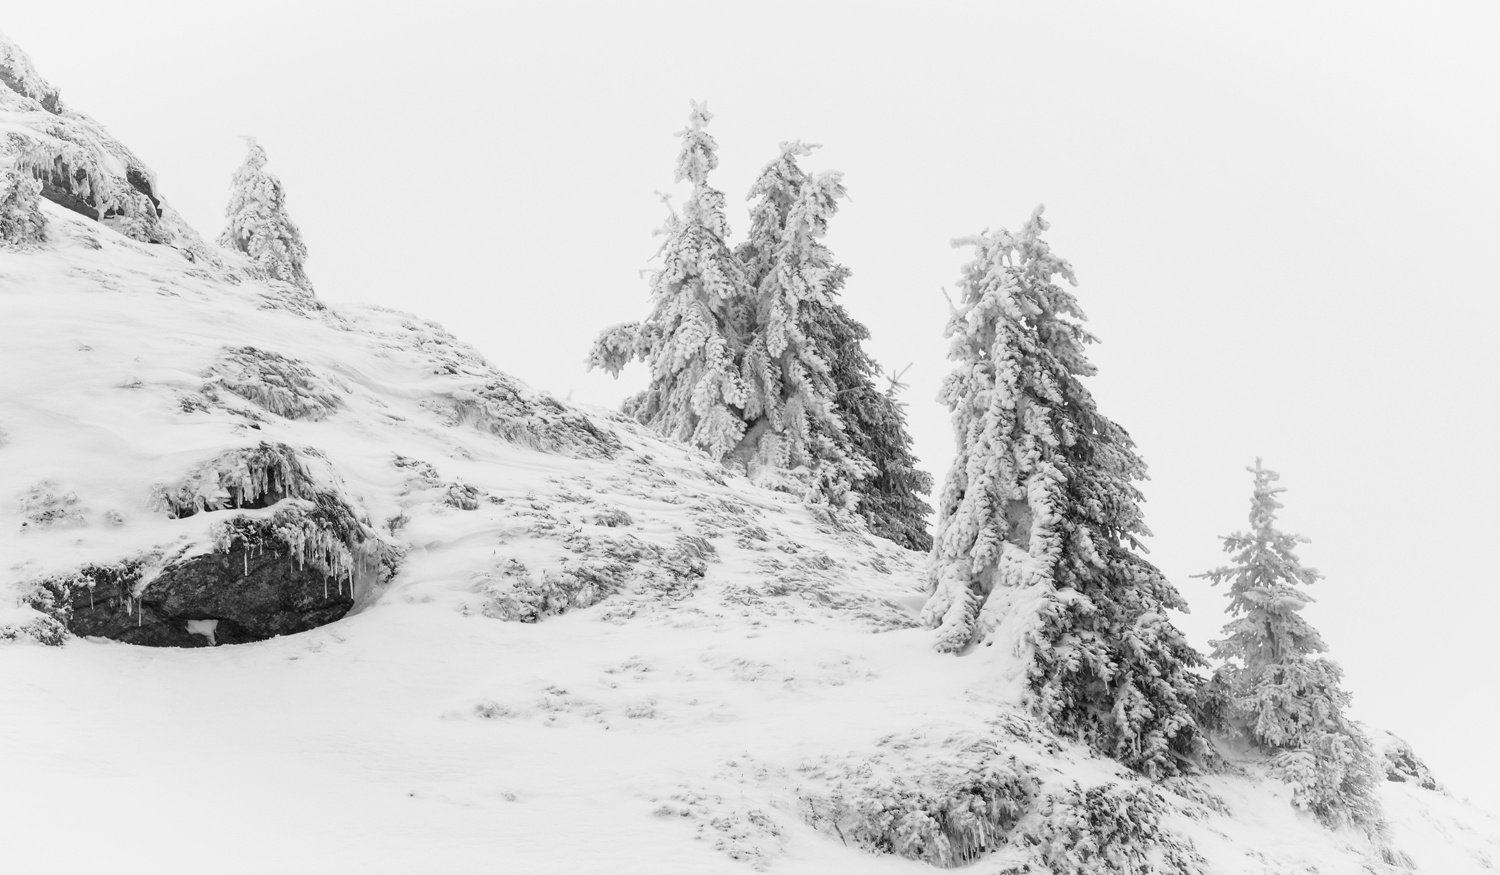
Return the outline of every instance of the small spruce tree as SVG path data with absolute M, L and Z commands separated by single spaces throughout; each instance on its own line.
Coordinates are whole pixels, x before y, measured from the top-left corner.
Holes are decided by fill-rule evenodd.
M 1176 589 L 1141 554 L 1137 538 L 1148 534 L 1139 507 L 1142 496 L 1134 484 L 1146 471 L 1126 431 L 1099 412 L 1080 378 L 1096 373 L 1083 351 L 1094 338 L 1082 327 L 1083 314 L 1072 294 L 1054 280 L 1076 284 L 1070 264 L 1053 254 L 1040 235 L 1047 228 L 1040 206 L 1018 235 L 1002 230 L 956 241 L 977 251 L 961 276 L 961 296 L 946 329 L 955 366 L 939 395 L 951 412 L 958 451 L 941 493 L 934 551 L 933 590 L 922 617 L 938 630 L 936 646 L 945 652 L 1018 637 L 1024 644 L 1031 704 L 1053 727 L 1150 776 L 1177 774 L 1184 758 L 1202 750 L 1191 709 L 1200 683 L 1192 671 L 1203 660 L 1165 615 L 1169 609 L 1187 609 Z
M 638 420 L 662 434 L 700 447 L 720 461 L 737 448 L 746 431 L 742 411 L 748 397 L 738 364 L 743 347 L 747 287 L 742 267 L 727 244 L 729 234 L 724 195 L 707 184 L 707 174 L 717 166 L 717 145 L 705 126 L 713 118 L 706 105 L 694 102 L 687 127 L 677 135 L 682 138 L 675 180 L 691 182 L 693 189 L 680 215 L 670 211 L 666 225 L 659 232 L 666 237 L 660 253 L 664 265 L 651 275 L 653 309 L 644 323 L 626 323 L 606 329 L 595 342 L 587 362 L 590 369 L 601 367 L 615 376 L 631 358 L 646 361 L 652 373 L 648 389 L 626 405 Z
M 265 151 L 254 138 L 247 137 L 248 153 L 245 161 L 233 177 L 229 204 L 226 209 L 227 223 L 218 241 L 221 246 L 246 254 L 255 269 L 268 278 L 283 281 L 312 293 L 312 285 L 303 268 L 308 254 L 299 231 L 287 212 L 283 187 L 279 179 L 265 170 L 267 159 Z
M 1225 720 L 1231 730 L 1245 733 L 1259 747 L 1273 754 L 1271 770 L 1294 787 L 1293 802 L 1333 826 L 1349 823 L 1380 833 L 1383 820 L 1375 793 L 1380 777 L 1371 744 L 1358 725 L 1344 715 L 1351 696 L 1341 688 L 1342 669 L 1324 655 L 1326 643 L 1300 612 L 1314 600 L 1302 589 L 1321 579 L 1319 572 L 1301 565 L 1295 547 L 1308 539 L 1276 529 L 1280 476 L 1257 461 L 1249 471 L 1255 476 L 1249 530 L 1222 538 L 1224 550 L 1233 555 L 1233 563 L 1200 575 L 1216 585 L 1227 582 L 1231 621 L 1222 629 L 1226 637 L 1213 643 L 1212 657 L 1224 662 L 1214 675 L 1213 688 L 1226 703 Z

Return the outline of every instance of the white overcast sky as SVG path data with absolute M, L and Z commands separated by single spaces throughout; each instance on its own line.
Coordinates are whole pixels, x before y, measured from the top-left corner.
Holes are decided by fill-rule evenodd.
M 966 256 L 948 241 L 990 227 L 1016 227 L 1045 202 L 1054 248 L 1075 264 L 1102 374 L 1089 382 L 1103 411 L 1131 431 L 1151 468 L 1146 511 L 1154 559 L 1187 595 L 1195 612 L 1181 621 L 1201 646 L 1223 625 L 1223 594 L 1188 576 L 1221 563 L 1217 537 L 1245 526 L 1253 458 L 1284 473 L 1286 528 L 1311 537 L 1303 558 L 1327 574 L 1308 613 L 1346 670 L 1357 716 L 1406 736 L 1452 786 L 1500 811 L 1500 764 L 1495 727 L 1500 395 L 1500 4 L 1484 3 L 778 3 L 549 3 L 113 2 L 15 0 L 0 21 L 72 107 L 95 116 L 154 168 L 167 197 L 208 239 L 216 235 L 244 133 L 261 138 L 311 251 L 310 272 L 325 300 L 378 302 L 439 320 L 505 370 L 558 395 L 611 407 L 642 383 L 639 365 L 618 382 L 582 369 L 596 331 L 643 315 L 661 190 L 681 193 L 671 174 L 690 99 L 708 100 L 723 162 L 710 181 L 729 195 L 734 232 L 747 228 L 744 192 L 783 139 L 824 144 L 806 166 L 844 170 L 850 195 L 829 236 L 834 253 L 853 270 L 844 303 L 873 330 L 872 352 L 891 369 L 911 364 L 907 401 L 921 459 L 941 479 L 953 451 L 945 412 L 933 400 L 946 365 L 944 297 Z

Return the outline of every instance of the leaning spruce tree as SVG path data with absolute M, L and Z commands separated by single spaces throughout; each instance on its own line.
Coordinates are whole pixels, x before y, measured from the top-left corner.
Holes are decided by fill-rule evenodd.
M 247 137 L 248 153 L 245 161 L 232 178 L 230 201 L 226 209 L 227 223 L 218 241 L 221 246 L 247 255 L 255 269 L 270 279 L 283 281 L 311 293 L 314 289 L 303 267 L 308 255 L 299 230 L 287 212 L 283 187 L 279 179 L 264 169 L 268 160 L 265 151 L 253 137 Z
M 1319 581 L 1321 574 L 1300 564 L 1295 547 L 1308 539 L 1276 529 L 1276 511 L 1283 506 L 1275 497 L 1285 489 L 1274 485 L 1280 476 L 1257 461 L 1249 470 L 1255 476 L 1249 530 L 1222 538 L 1224 551 L 1233 554 L 1233 563 L 1200 575 L 1216 585 L 1227 582 L 1231 621 L 1223 629 L 1226 638 L 1213 642 L 1212 657 L 1224 662 L 1214 675 L 1213 688 L 1228 703 L 1223 716 L 1231 729 L 1245 733 L 1259 748 L 1272 753 L 1271 770 L 1293 787 L 1293 802 L 1330 825 L 1351 824 L 1382 834 L 1383 820 L 1375 789 L 1381 778 L 1369 740 L 1345 712 L 1351 696 L 1341 688 L 1341 668 L 1322 654 L 1328 647 L 1301 612 L 1313 599 L 1301 588 Z
M 813 419 L 807 430 L 819 488 L 829 497 L 846 488 L 858 494 L 857 510 L 872 532 L 923 553 L 932 547 L 926 521 L 932 510 L 922 498 L 931 488 L 931 476 L 917 469 L 903 407 L 895 395 L 897 385 L 884 392 L 875 387 L 882 370 L 861 344 L 870 336 L 867 328 L 849 315 L 837 299 L 850 272 L 835 262 L 822 238 L 843 194 L 841 175 L 831 172 L 810 176 L 796 164 L 815 147 L 794 142 L 781 144 L 781 155 L 767 164 L 750 191 L 752 223 L 748 240 L 736 250 L 757 293 L 757 336 L 746 349 L 745 374 L 746 384 L 771 398 L 787 395 L 786 367 L 763 368 L 767 350 L 789 335 L 801 361 L 826 366 L 827 380 L 816 381 L 834 415 Z M 779 374 L 784 388 L 774 392 Z
M 746 429 L 741 412 L 748 396 L 738 369 L 748 291 L 742 267 L 729 248 L 724 195 L 707 184 L 707 173 L 717 166 L 716 143 L 705 129 L 712 116 L 704 105 L 694 101 L 688 127 L 678 134 L 682 139 L 675 180 L 692 182 L 693 190 L 680 215 L 670 214 L 662 232 L 666 238 L 660 253 L 664 265 L 652 274 L 652 312 L 644 323 L 628 323 L 607 328 L 595 342 L 588 360 L 589 368 L 600 367 L 616 375 L 631 358 L 646 361 L 652 374 L 647 390 L 629 403 L 630 411 L 644 424 L 667 436 L 698 446 L 719 460 L 737 449 Z
M 750 192 L 753 203 L 750 239 L 736 251 L 752 288 L 749 332 L 740 367 L 748 393 L 743 411 L 747 424 L 746 466 L 752 475 L 798 470 L 811 480 L 802 490 L 850 509 L 857 503 L 856 486 L 874 476 L 873 466 L 850 448 L 834 403 L 838 391 L 826 349 L 821 349 L 808 330 L 817 313 L 829 308 L 843 271 L 821 240 L 845 193 L 840 173 L 829 171 L 810 178 L 797 167 L 794 159 L 812 150 L 801 143 L 784 143 L 780 157 L 767 165 Z
M 950 408 L 958 451 L 940 497 L 931 595 L 922 615 L 937 631 L 937 648 L 954 652 L 1019 636 L 1025 645 L 1031 705 L 1055 728 L 1151 777 L 1172 775 L 1203 746 L 1190 710 L 1200 683 L 1192 671 L 1204 661 L 1166 616 L 1169 609 L 1187 610 L 1184 601 L 1163 575 L 1140 555 L 1139 537 L 1146 535 L 1135 484 L 1146 472 L 1126 431 L 1100 413 L 1080 378 L 1096 373 L 1083 351 L 1094 338 L 1084 329 L 1077 301 L 1055 278 L 1076 284 L 1071 268 L 1039 238 L 1047 226 L 1038 207 L 1019 234 L 1000 231 L 954 241 L 977 250 L 961 279 L 962 296 L 946 328 L 956 366 L 944 383 L 939 399 Z

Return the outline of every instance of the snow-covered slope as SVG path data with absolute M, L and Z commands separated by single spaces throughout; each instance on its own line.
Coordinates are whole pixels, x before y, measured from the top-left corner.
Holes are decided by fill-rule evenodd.
M 1001 646 L 958 657 L 939 655 L 914 619 L 924 597 L 923 558 L 752 485 L 610 413 L 578 410 L 511 380 L 438 326 L 398 312 L 324 305 L 289 286 L 251 281 L 232 258 L 139 240 L 47 200 L 44 243 L 0 254 L 0 639 L 0 871 L 239 872 L 915 872 L 965 862 L 982 872 L 1359 873 L 1391 868 L 1363 834 L 1331 832 L 1297 810 L 1250 756 L 1233 754 L 1224 773 L 1155 786 L 1041 729 L 1019 706 L 1019 663 Z M 1396 749 L 1399 776 L 1384 789 L 1394 847 L 1425 873 L 1480 872 L 1500 862 L 1500 821 L 1423 784 L 1420 764 Z M 302 575 L 324 587 L 322 625 L 256 642 L 210 647 L 240 621 L 181 610 L 152 595 L 200 559 L 227 591 L 253 575 Z M 155 630 L 154 648 L 64 632 L 87 615 L 124 640 Z M 41 109 L 22 107 L 0 121 L 22 127 Z

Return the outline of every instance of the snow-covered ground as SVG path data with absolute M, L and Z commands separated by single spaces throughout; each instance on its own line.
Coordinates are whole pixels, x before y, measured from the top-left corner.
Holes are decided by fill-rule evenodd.
M 1020 872 L 1078 838 L 1059 831 L 1072 783 L 1119 803 L 1152 799 L 1161 822 L 1144 834 L 1165 847 L 1158 871 L 1355 873 L 1381 869 L 1362 835 L 1331 832 L 1291 807 L 1287 788 L 1258 776 L 1256 766 L 1155 791 L 1111 762 L 1048 736 L 1018 709 L 1017 661 L 1000 647 L 957 658 L 936 654 L 914 619 L 924 594 L 921 558 L 738 479 L 604 411 L 576 411 L 510 381 L 437 326 L 391 311 L 313 307 L 294 292 L 186 261 L 175 249 L 138 243 L 47 203 L 49 242 L 39 250 L 0 253 L 0 557 L 0 623 L 24 624 L 35 612 L 18 604 L 32 580 L 153 550 L 184 555 L 210 548 L 213 523 L 244 511 L 221 509 L 174 520 L 153 507 L 153 491 L 228 451 L 267 442 L 320 451 L 344 495 L 402 560 L 389 582 L 364 573 L 353 613 L 329 626 L 256 643 L 179 650 L 75 637 L 58 648 L 22 641 L 0 646 L 0 870 L 23 872 L 480 872 L 917 872 L 929 864 L 872 850 L 857 811 L 916 812 L 935 792 L 1014 773 L 1034 788 L 1012 835 L 1050 836 L 1055 845 L 1003 844 L 974 863 L 976 872 Z M 1435 791 L 1392 782 L 1384 793 L 1395 845 L 1427 873 L 1483 872 L 1500 862 L 1500 820 Z M 234 383 L 230 352 L 250 347 L 296 362 L 311 376 L 296 398 L 321 409 L 298 420 L 263 409 L 269 398 Z

